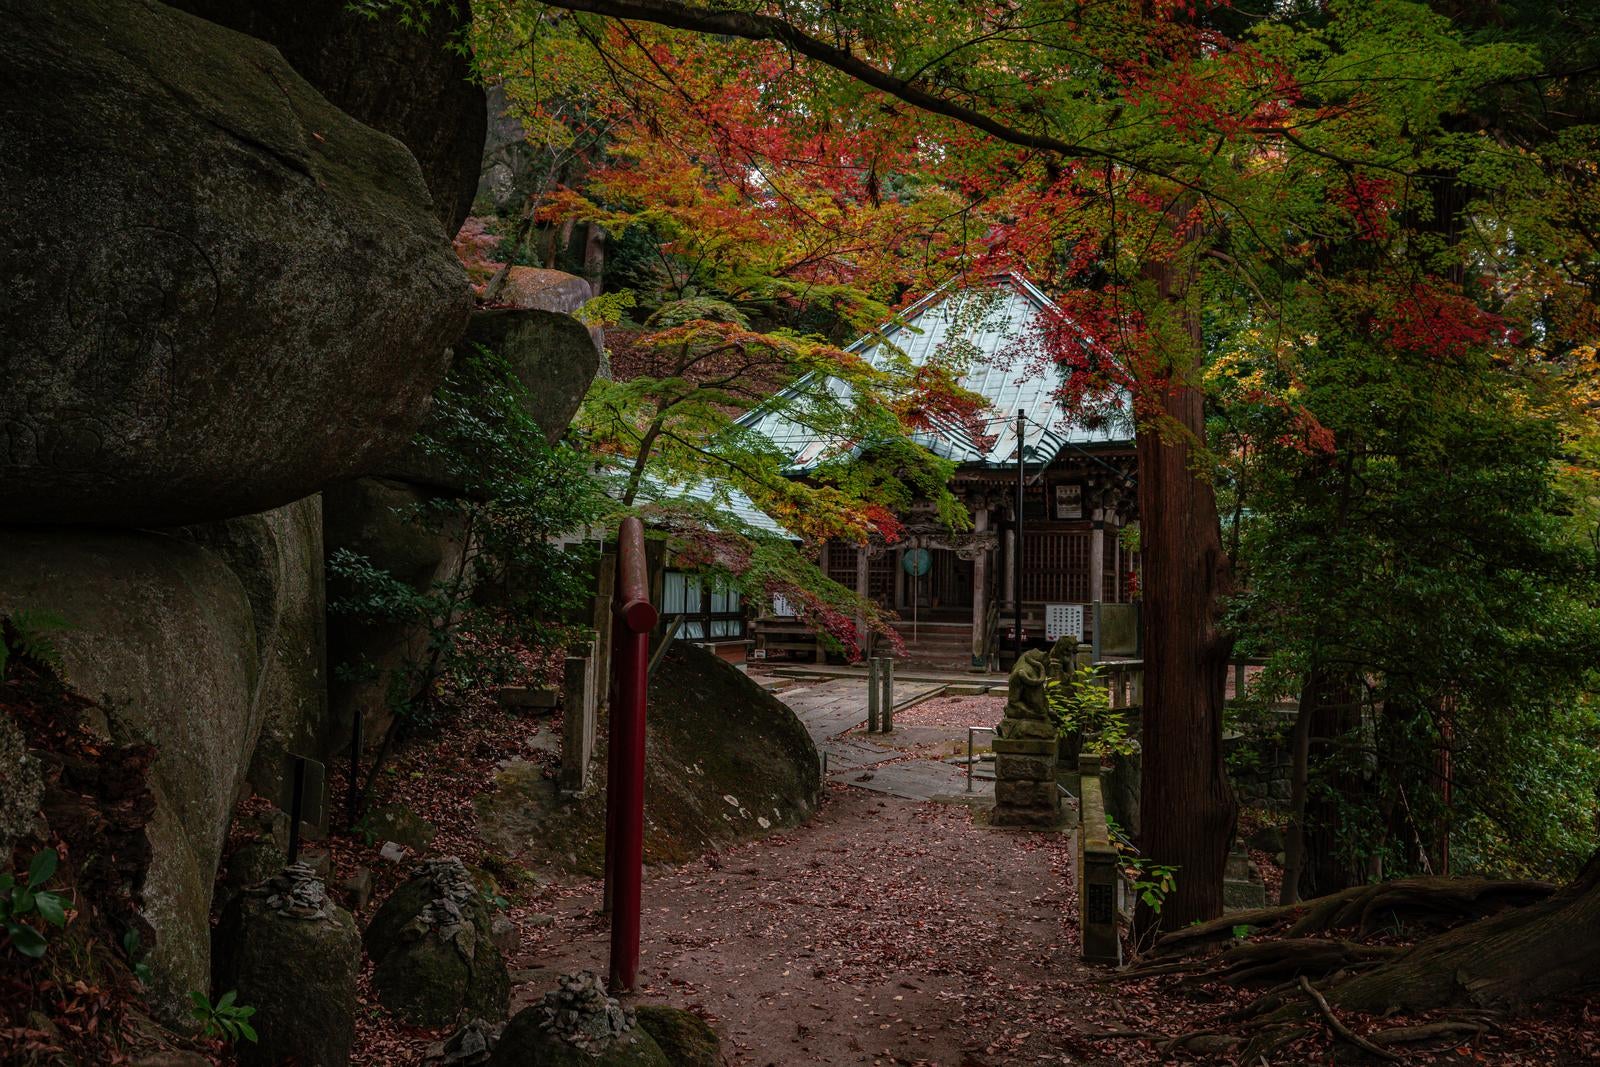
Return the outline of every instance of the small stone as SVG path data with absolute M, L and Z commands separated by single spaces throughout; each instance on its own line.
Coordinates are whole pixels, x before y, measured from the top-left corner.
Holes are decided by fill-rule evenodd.
M 380 849 L 380 857 L 392 863 L 402 863 L 407 858 L 408 852 L 405 847 L 396 842 L 388 841 Z
M 519 929 L 508 917 L 502 914 L 496 913 L 491 919 L 490 933 L 492 939 L 503 955 L 515 952 L 520 946 L 521 937 Z
M 302 850 L 299 857 L 298 861 L 308 867 L 316 877 L 325 880 L 330 876 L 332 869 L 332 861 L 331 854 L 325 849 L 318 849 L 314 850 Z
M 373 875 L 371 869 L 364 867 L 359 867 L 339 885 L 352 912 L 364 908 L 370 899 L 373 889 Z

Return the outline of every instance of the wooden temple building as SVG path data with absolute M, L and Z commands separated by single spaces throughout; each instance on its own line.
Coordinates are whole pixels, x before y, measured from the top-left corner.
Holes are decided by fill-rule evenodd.
M 983 669 L 1009 658 L 1016 607 L 1021 602 L 1024 647 L 1039 647 L 1065 631 L 1095 643 L 1097 627 L 1125 643 L 1133 627 L 1130 603 L 1138 560 L 1121 533 L 1135 519 L 1137 473 L 1131 422 L 1124 410 L 1096 416 L 1067 411 L 1059 400 L 1056 368 L 1028 355 L 1027 339 L 1052 305 L 1038 288 L 1016 275 L 1004 275 L 973 287 L 940 289 L 907 310 L 899 324 L 853 348 L 869 361 L 908 358 L 914 367 L 935 359 L 955 359 L 965 387 L 987 399 L 993 414 L 982 436 L 956 425 L 931 427 L 913 439 L 957 465 L 951 487 L 971 515 L 971 529 L 953 530 L 938 523 L 931 505 L 917 505 L 900 517 L 907 531 L 895 544 L 830 542 L 819 561 L 829 576 L 894 611 L 911 660 L 922 665 Z M 755 413 L 748 422 L 793 455 L 796 477 L 836 445 L 777 415 Z M 752 622 L 757 656 L 810 647 L 799 624 L 778 604 Z

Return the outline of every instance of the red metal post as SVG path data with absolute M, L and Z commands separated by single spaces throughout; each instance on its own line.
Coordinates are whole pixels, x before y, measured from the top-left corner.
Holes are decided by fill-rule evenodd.
M 612 903 L 609 988 L 615 993 L 631 991 L 635 984 L 639 959 L 642 875 L 645 748 L 649 637 L 659 617 L 650 599 L 642 522 L 632 517 L 623 520 L 619 533 L 613 608 L 613 680 L 607 804 L 607 894 Z

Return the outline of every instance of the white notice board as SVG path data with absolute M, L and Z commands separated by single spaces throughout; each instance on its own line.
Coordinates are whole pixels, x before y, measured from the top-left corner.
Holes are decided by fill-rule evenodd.
M 1085 640 L 1084 627 L 1084 606 L 1076 604 L 1046 604 L 1045 609 L 1045 636 L 1048 641 L 1054 641 L 1065 636 L 1072 636 L 1081 642 Z

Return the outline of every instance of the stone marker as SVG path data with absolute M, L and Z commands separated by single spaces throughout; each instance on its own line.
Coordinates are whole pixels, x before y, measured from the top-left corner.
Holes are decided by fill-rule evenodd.
M 215 989 L 237 991 L 236 1003 L 257 1008 L 250 1021 L 258 1036 L 257 1042 L 239 1042 L 233 1050 L 241 1067 L 274 1067 L 287 1061 L 310 1067 L 341 1067 L 348 1062 L 353 1043 L 357 976 L 360 966 L 360 937 L 351 915 L 330 900 L 323 885 L 304 864 L 290 864 L 274 877 L 245 891 L 226 908 L 216 934 Z

